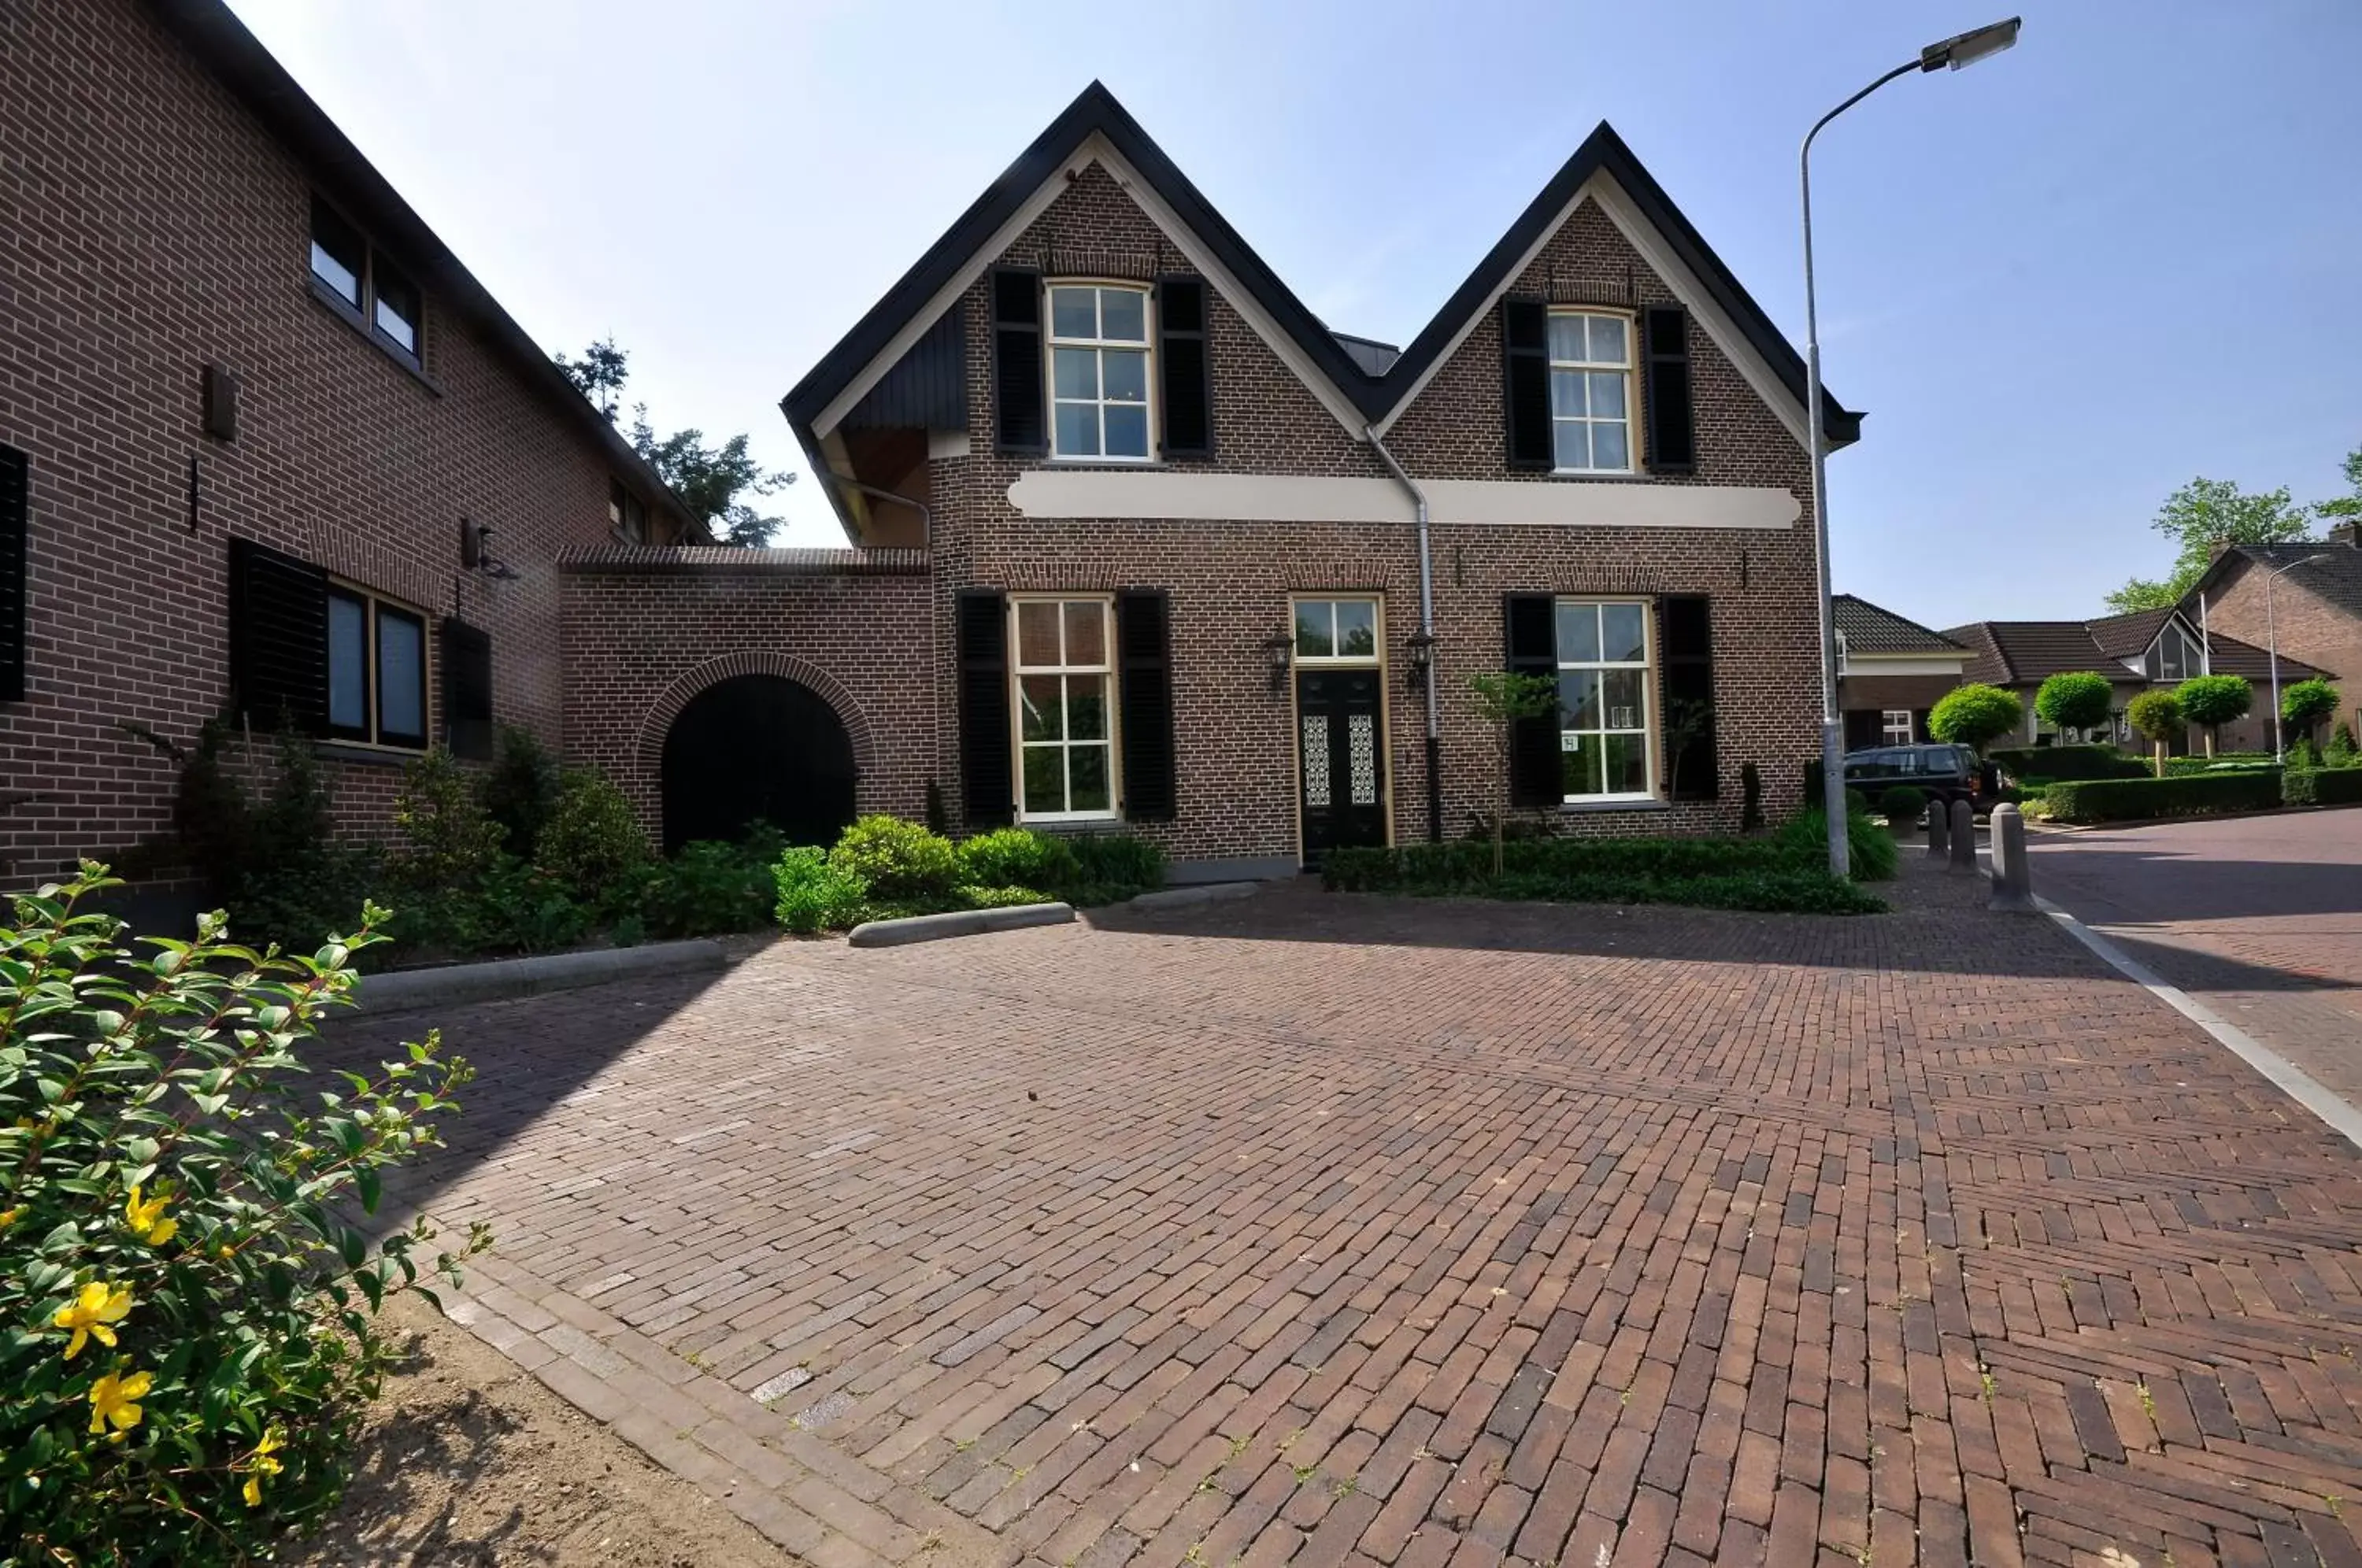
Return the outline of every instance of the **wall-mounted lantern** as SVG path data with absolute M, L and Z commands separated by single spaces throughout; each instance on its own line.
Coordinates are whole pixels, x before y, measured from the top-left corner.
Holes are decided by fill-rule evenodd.
M 1408 682 L 1414 687 L 1422 685 L 1432 664 L 1437 638 L 1429 632 L 1422 630 L 1413 633 L 1407 640 Z
M 1294 644 L 1293 631 L 1283 630 L 1275 633 L 1264 639 L 1261 645 L 1266 655 L 1269 667 L 1271 693 L 1276 695 L 1284 690 L 1291 661 Z

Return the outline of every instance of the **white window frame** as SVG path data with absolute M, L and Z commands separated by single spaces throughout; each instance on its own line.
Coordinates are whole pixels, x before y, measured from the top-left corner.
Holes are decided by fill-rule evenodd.
M 1558 711 L 1562 756 L 1576 749 L 1567 745 L 1568 738 L 1582 735 L 1639 734 L 1643 737 L 1644 790 L 1577 794 L 1563 792 L 1563 766 L 1562 762 L 1562 802 L 1568 805 L 1651 801 L 1658 799 L 1659 756 L 1656 646 L 1657 631 L 1652 602 L 1646 598 L 1606 596 L 1558 596 L 1552 602 L 1554 641 L 1560 610 L 1570 606 L 1637 605 L 1641 616 L 1641 658 L 1638 660 L 1571 660 L 1562 647 L 1557 651 L 1556 665 L 1562 677 L 1568 670 L 1635 670 L 1641 674 L 1641 724 L 1637 730 L 1605 725 L 1605 703 L 1601 704 L 1603 723 L 1595 728 L 1575 729 L 1566 727 L 1563 705 Z
M 2152 677 L 2148 674 L 2146 657 L 2142 665 L 2142 673 L 2146 678 L 2162 682 L 2178 682 L 2204 673 L 2206 662 L 2204 649 L 2199 639 L 2185 630 L 2178 621 L 2169 620 L 2161 629 L 2153 646 L 2158 656 L 2158 673 Z M 2181 674 L 2172 673 L 2166 668 L 2166 646 L 2169 638 L 2179 638 L 2183 656 Z
M 1291 646 L 1291 658 L 1297 665 L 1320 668 L 1350 667 L 1373 667 L 1381 665 L 1386 640 L 1383 601 L 1374 594 L 1341 592 L 1295 595 L 1290 600 L 1290 635 L 1296 635 L 1304 608 L 1315 605 L 1327 606 L 1331 651 L 1330 655 L 1305 654 L 1300 646 Z M 1332 651 L 1338 646 L 1336 606 L 1349 603 L 1368 605 L 1371 609 L 1374 645 L 1368 655 L 1347 655 Z
M 1631 313 L 1594 307 L 1552 307 L 1548 314 L 1551 322 L 1573 318 L 1615 320 L 1623 329 L 1624 357 L 1620 363 L 1588 359 L 1562 360 L 1555 356 L 1555 346 L 1546 335 L 1552 435 L 1552 472 L 1566 475 L 1628 475 L 1639 471 L 1639 422 L 1635 415 L 1637 319 Z M 1558 463 L 1558 429 L 1562 424 L 1605 425 L 1620 424 L 1625 432 L 1626 461 L 1622 467 L 1564 468 Z M 1578 371 L 1586 374 L 1616 373 L 1623 381 L 1623 414 L 1620 421 L 1593 418 L 1588 414 L 1570 414 L 1561 413 L 1558 395 L 1558 374 L 1562 371 Z
M 1910 710 L 1881 710 L 1882 745 L 1892 746 L 1916 745 L 1915 713 Z
M 1013 795 L 1019 823 L 1119 821 L 1121 789 L 1114 657 L 1116 631 L 1112 595 L 1087 593 L 1036 593 L 1010 596 L 1007 619 Z M 1056 748 L 1065 753 L 1102 745 L 1107 752 L 1108 807 L 1099 809 L 1036 812 L 1026 805 L 1025 767 L 1027 752 Z M 1024 679 L 1028 677 L 1061 677 L 1061 739 L 1028 741 L 1024 733 Z M 1022 605 L 1045 603 L 1059 606 L 1060 661 L 1057 665 L 1026 664 L 1020 625 Z M 1064 735 L 1070 708 L 1065 698 L 1068 681 L 1096 676 L 1099 682 L 1106 733 L 1103 739 L 1075 740 Z M 1099 663 L 1077 665 L 1065 662 L 1065 606 L 1086 603 L 1098 608 L 1101 620 L 1102 657 Z M 1064 798 L 1071 804 L 1073 791 L 1070 758 L 1065 764 Z
M 1043 367 L 1048 445 L 1052 460 L 1075 463 L 1149 464 L 1159 461 L 1155 301 L 1152 286 L 1135 282 L 1083 278 L 1063 278 L 1045 282 L 1043 301 Z M 1146 451 L 1139 456 L 1111 455 L 1106 452 L 1106 410 L 1110 406 L 1136 406 L 1127 402 L 1111 403 L 1105 395 L 1104 354 L 1109 349 L 1141 354 L 1144 377 L 1142 408 L 1146 433 Z M 1056 292 L 1063 289 L 1094 290 L 1095 329 L 1103 326 L 1104 307 L 1099 296 L 1111 292 L 1136 294 L 1141 298 L 1143 336 L 1141 340 L 1062 337 L 1057 334 L 1054 305 Z M 1062 398 L 1057 391 L 1057 352 L 1060 348 L 1093 350 L 1098 395 L 1091 399 Z M 1096 408 L 1099 450 L 1092 453 L 1064 453 L 1058 447 L 1058 412 L 1061 405 Z

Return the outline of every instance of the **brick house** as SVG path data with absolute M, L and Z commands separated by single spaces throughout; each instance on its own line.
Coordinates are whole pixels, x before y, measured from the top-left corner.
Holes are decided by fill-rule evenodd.
M 661 482 L 218 0 L 83 0 L 0 6 L 0 858 L 18 883 L 170 833 L 176 765 L 128 725 L 184 745 L 216 713 L 255 731 L 289 718 L 320 737 L 343 820 L 359 832 L 382 823 L 400 763 L 436 740 L 483 756 L 496 722 L 563 741 L 557 557 L 567 549 L 624 537 L 663 542 L 703 536 Z
M 2203 674 L 2239 675 L 2257 689 L 2249 715 L 2221 729 L 2222 750 L 2270 750 L 2268 652 L 2216 628 L 2202 628 L 2177 608 L 2161 608 L 2085 621 L 1978 622 L 1943 634 L 1971 651 L 1962 679 L 2008 689 L 2019 696 L 2025 708 L 2025 745 L 2057 738 L 2034 710 L 2040 683 L 2056 673 L 2092 672 L 2109 678 L 2113 691 L 2108 734 L 2099 737 L 2139 746 L 2125 715 L 2132 699 L 2149 689 L 2171 689 L 2189 678 Z M 2324 673 L 2283 655 L 2279 662 L 2283 683 Z M 2174 750 L 2202 748 L 2202 732 L 2194 727 Z
M 1851 594 L 1838 594 L 1833 597 L 1833 618 L 1838 646 L 1838 697 L 1847 751 L 1929 741 L 1927 720 L 1935 702 L 1961 682 L 1970 650 L 1948 637 Z
M 2362 547 L 2357 547 L 2356 525 L 2349 520 L 2333 527 L 2326 541 L 2233 547 L 2221 551 L 2179 607 L 2185 619 L 2202 619 L 2219 645 L 2226 634 L 2259 646 L 2279 648 L 2282 686 L 2304 676 L 2291 673 L 2296 662 L 2345 678 L 2338 718 L 2362 730 Z
M 1335 333 L 1318 321 L 1106 91 L 1095 83 L 1070 105 L 782 401 L 851 543 L 844 551 L 583 548 L 564 562 L 569 744 L 613 772 L 671 841 L 768 812 L 814 834 L 846 811 L 937 809 L 954 827 L 1127 825 L 1164 844 L 1187 878 L 1289 870 L 1329 846 L 1458 836 L 1490 802 L 1497 743 L 1475 711 L 1468 677 L 1507 666 L 1557 681 L 1562 712 L 1517 726 L 1509 771 L 1516 810 L 1573 832 L 1623 834 L 1734 828 L 1746 764 L 1760 766 L 1768 801 L 1794 801 L 1816 738 L 1816 634 L 1802 361 L 1609 127 L 1593 133 L 1406 348 Z M 1860 417 L 1829 402 L 1832 440 L 1856 439 Z M 758 745 L 762 768 L 721 766 Z

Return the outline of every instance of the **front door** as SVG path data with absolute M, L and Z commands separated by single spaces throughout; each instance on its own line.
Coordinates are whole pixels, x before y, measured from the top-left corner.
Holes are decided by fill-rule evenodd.
M 1384 770 L 1385 752 L 1382 725 L 1382 673 L 1375 668 L 1300 668 L 1297 676 L 1301 836 L 1305 861 L 1313 865 L 1328 848 L 1384 845 L 1386 841 Z

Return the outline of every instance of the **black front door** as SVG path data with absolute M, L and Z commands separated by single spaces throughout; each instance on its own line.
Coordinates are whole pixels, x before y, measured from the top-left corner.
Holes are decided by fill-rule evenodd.
M 1385 753 L 1381 713 L 1381 672 L 1374 668 L 1301 669 L 1297 676 L 1300 807 L 1303 852 L 1307 863 L 1315 863 L 1325 850 L 1336 847 L 1385 845 L 1386 838 L 1384 767 Z

